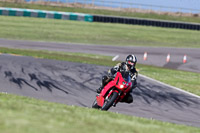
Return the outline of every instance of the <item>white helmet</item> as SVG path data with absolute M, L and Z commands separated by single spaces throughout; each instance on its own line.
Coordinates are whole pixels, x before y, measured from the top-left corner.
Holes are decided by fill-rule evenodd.
M 137 62 L 137 59 L 135 55 L 128 55 L 126 58 L 126 62 L 127 66 L 131 67 L 129 68 L 134 68 Z

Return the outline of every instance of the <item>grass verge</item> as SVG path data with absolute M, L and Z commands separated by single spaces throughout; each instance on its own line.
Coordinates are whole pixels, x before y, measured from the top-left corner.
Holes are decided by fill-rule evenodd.
M 175 16 L 164 14 L 146 13 L 141 13 L 131 12 L 125 11 L 127 12 L 121 11 L 115 11 L 100 9 L 91 9 L 83 8 L 65 7 L 56 6 L 44 5 L 31 4 L 19 3 L 14 3 L 4 2 L 0 2 L 0 6 L 3 7 L 23 8 L 33 9 L 48 10 L 58 11 L 69 12 L 76 12 L 92 14 L 110 15 L 115 16 L 131 17 L 146 18 L 153 19 L 170 20 L 176 21 L 191 22 L 200 23 L 200 18 L 198 17 L 191 17 L 179 16 Z
M 200 96 L 200 73 L 187 72 L 185 71 L 175 70 L 163 68 L 150 66 L 138 64 L 137 67 L 140 71 L 138 72 L 140 73 L 163 82 L 182 89 L 190 92 Z M 113 66 L 117 64 L 117 61 L 113 62 L 111 61 L 111 57 L 97 55 L 81 54 L 77 54 L 61 52 L 38 51 L 28 50 L 13 49 L 7 48 L 0 48 L 0 52 L 3 53 L 7 53 L 23 55 L 49 59 L 54 59 L 66 61 L 80 62 L 81 63 L 94 64 L 108 66 Z
M 200 43 L 199 45 L 200 40 L 199 35 L 200 37 L 200 32 L 191 30 L 176 29 L 153 27 L 140 26 L 132 25 L 114 24 L 104 23 L 93 23 L 73 21 L 59 20 L 48 19 L 34 18 L 18 17 L 4 16 L 0 16 L 0 38 L 14 39 L 29 40 L 34 40 L 59 42 L 78 43 L 95 44 L 118 45 L 134 46 L 171 47 L 179 47 L 200 48 Z
M 141 118 L 108 112 L 100 111 L 92 109 L 73 106 L 69 106 L 61 104 L 48 102 L 25 97 L 6 94 L 0 93 L 0 115 L 0 128 L 1 132 L 8 133 L 13 133 L 11 132 L 20 133 L 39 133 L 37 132 L 46 133 L 56 133 L 54 132 L 63 133 L 69 132 L 72 133 L 103 133 L 117 133 L 121 132 L 128 133 L 167 133 L 171 132 L 176 133 L 196 133 L 200 132 L 199 128 L 173 124 L 165 122 L 154 120 L 150 120 L 143 118 Z

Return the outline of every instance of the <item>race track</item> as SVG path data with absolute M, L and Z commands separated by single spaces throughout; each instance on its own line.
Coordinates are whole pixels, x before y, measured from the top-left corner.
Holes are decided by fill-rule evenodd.
M 46 100 L 48 101 L 62 103 L 70 105 L 75 105 L 83 107 L 91 107 L 95 97 L 95 90 L 99 87 L 101 80 L 101 76 L 105 74 L 109 68 L 108 67 L 93 65 L 52 60 L 31 58 L 33 57 L 14 56 L 5 54 L 1 54 L 0 57 L 0 91 L 15 94 Z M 130 115 L 155 119 L 175 123 L 189 125 L 197 127 L 200 127 L 200 99 L 187 94 L 151 81 L 151 80 L 146 79 L 139 76 L 138 83 L 138 87 L 134 91 L 133 96 L 135 101 L 131 104 L 127 104 L 123 103 L 117 104 L 117 107 L 113 108 L 109 111 L 112 111 Z
M 44 50 L 57 51 L 74 52 L 85 53 L 96 54 L 112 56 L 118 55 L 120 56 L 117 60 L 123 61 L 128 54 L 134 54 L 136 55 L 138 59 L 138 63 L 168 68 L 196 72 L 200 73 L 200 60 L 199 62 L 200 56 L 200 49 L 198 48 L 173 48 L 151 47 L 143 47 L 125 46 L 127 47 L 119 46 L 97 45 L 76 44 L 66 43 L 44 42 L 30 41 L 14 40 L 0 39 L 0 47 L 16 48 L 27 49 Z M 148 52 L 147 60 L 145 61 L 143 60 L 144 52 Z M 187 55 L 187 63 L 183 64 L 183 59 L 184 55 Z M 166 58 L 169 53 L 170 55 L 170 62 L 166 62 Z

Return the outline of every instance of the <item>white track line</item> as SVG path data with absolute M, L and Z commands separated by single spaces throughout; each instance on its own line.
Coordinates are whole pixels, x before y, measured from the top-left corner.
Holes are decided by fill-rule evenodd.
M 118 57 L 119 59 L 119 55 L 117 55 L 111 59 L 113 60 L 111 61 L 115 61 Z
M 194 94 L 187 91 L 181 89 L 167 84 L 159 81 L 146 76 L 141 74 L 138 75 L 142 77 L 150 80 L 158 83 L 166 86 L 171 88 L 182 92 L 188 94 L 197 98 L 200 98 L 200 96 Z

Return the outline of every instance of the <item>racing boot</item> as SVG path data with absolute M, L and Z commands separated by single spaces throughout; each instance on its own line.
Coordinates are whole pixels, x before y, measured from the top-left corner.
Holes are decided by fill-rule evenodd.
M 129 104 L 133 102 L 133 96 L 129 93 L 119 102 L 124 102 Z
M 108 81 L 107 82 L 108 78 L 107 76 L 103 76 L 102 78 L 102 82 L 100 87 L 96 90 L 98 94 L 100 94 L 102 90 L 107 83 Z

